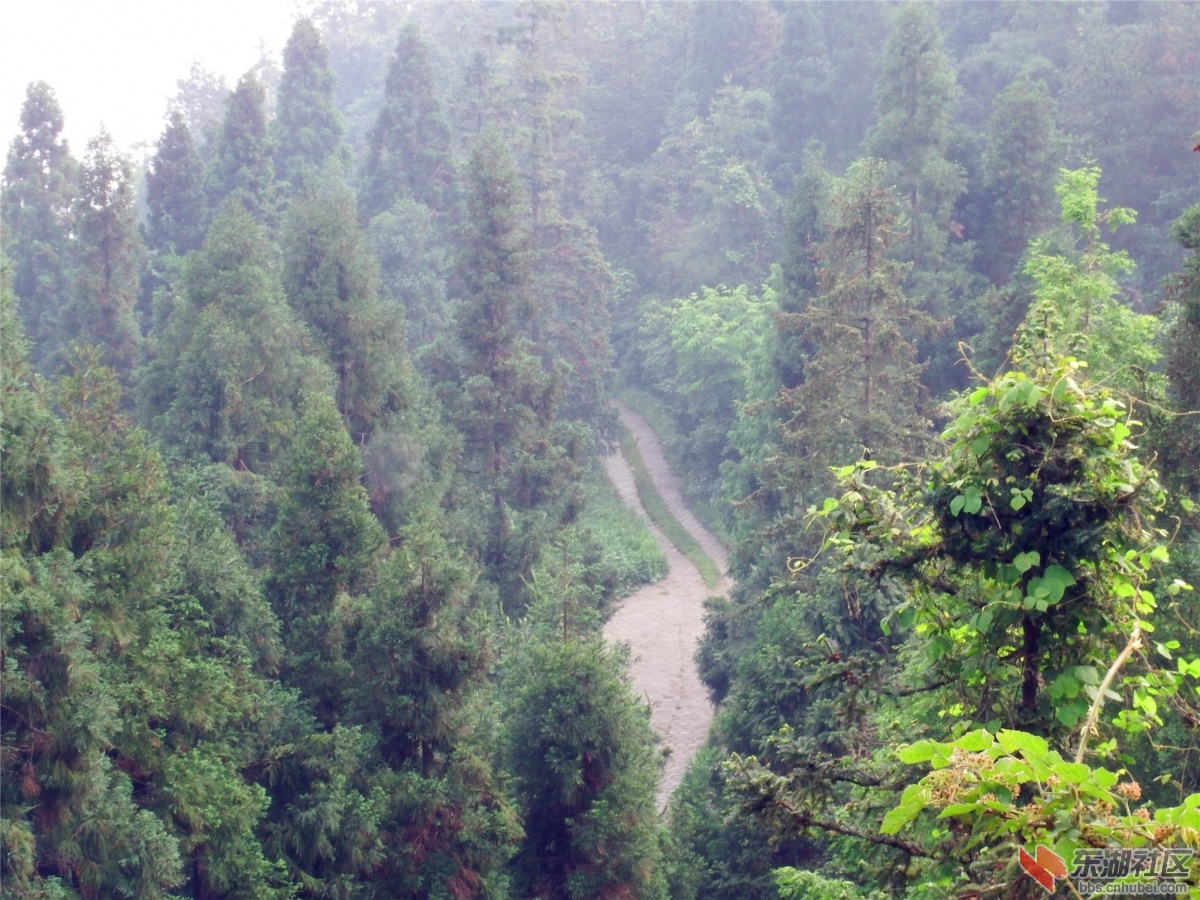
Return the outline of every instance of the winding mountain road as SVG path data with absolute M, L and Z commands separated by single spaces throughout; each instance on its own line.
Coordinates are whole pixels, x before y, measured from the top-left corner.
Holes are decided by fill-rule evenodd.
M 689 761 L 705 743 L 714 712 L 693 660 L 697 642 L 703 633 L 703 601 L 709 596 L 726 594 L 730 586 L 726 577 L 713 590 L 706 587 L 698 569 L 684 557 L 647 518 L 647 525 L 667 557 L 669 568 L 666 578 L 641 589 L 621 602 L 603 631 L 610 642 L 625 644 L 630 648 L 630 668 L 634 689 L 650 703 L 652 726 L 669 752 L 659 789 L 659 806 L 665 807 L 667 799 L 679 783 Z M 695 518 L 682 496 L 679 479 L 668 464 L 655 434 L 643 418 L 619 403 L 615 405 L 622 422 L 634 436 L 654 484 L 673 515 L 686 528 L 721 570 L 726 570 L 727 549 Z M 629 466 L 619 452 L 603 459 L 605 470 L 625 504 L 645 517 Z

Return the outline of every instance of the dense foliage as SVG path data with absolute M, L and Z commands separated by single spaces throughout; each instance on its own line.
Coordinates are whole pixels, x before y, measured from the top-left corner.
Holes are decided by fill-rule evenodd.
M 4 896 L 36 898 L 828 898 L 1038 896 L 1042 889 L 1018 868 L 1018 848 L 1200 848 L 1197 755 L 1196 471 L 1200 471 L 1200 200 L 1195 141 L 1200 5 L 1175 3 L 417 3 L 322 1 L 296 22 L 278 68 L 267 60 L 230 86 L 198 65 L 185 75 L 142 172 L 103 130 L 73 157 L 52 87 L 30 84 L 3 172 L 0 331 L 0 854 Z M 696 663 L 719 712 L 709 742 L 663 810 L 656 804 L 660 748 L 602 623 L 616 599 L 664 572 L 663 554 L 597 475 L 596 457 L 619 438 L 607 396 L 622 390 L 655 421 L 698 512 L 732 543 L 730 596 L 712 600 Z

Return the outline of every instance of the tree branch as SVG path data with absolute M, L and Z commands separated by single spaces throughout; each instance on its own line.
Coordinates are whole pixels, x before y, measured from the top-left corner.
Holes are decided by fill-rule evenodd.
M 778 796 L 775 801 L 780 807 L 794 818 L 799 826 L 803 828 L 813 827 L 826 831 L 857 838 L 873 844 L 888 846 L 914 856 L 930 859 L 942 859 L 941 855 L 927 850 L 920 846 L 893 836 L 863 831 L 839 822 L 818 819 L 807 811 L 797 809 Z

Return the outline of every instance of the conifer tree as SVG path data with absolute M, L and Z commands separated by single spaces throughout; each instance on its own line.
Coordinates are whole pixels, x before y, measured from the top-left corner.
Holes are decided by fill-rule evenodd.
M 183 114 L 176 109 L 168 114 L 168 122 L 159 140 L 146 177 L 147 220 L 144 235 L 148 247 L 157 254 L 173 253 L 181 256 L 198 248 L 202 241 L 205 227 L 206 203 L 204 192 L 204 167 Z
M 355 596 L 372 577 L 378 554 L 387 537 L 371 512 L 363 486 L 361 457 L 348 436 L 333 402 L 326 395 L 308 394 L 294 439 L 285 461 L 279 515 L 267 546 L 271 569 L 266 591 L 282 623 L 286 657 L 284 681 L 300 688 L 321 720 L 331 726 L 342 716 L 344 683 L 349 674 L 347 635 L 358 615 Z
M 506 745 L 525 828 L 525 839 L 513 865 L 524 895 L 561 900 L 571 897 L 618 896 L 644 898 L 664 896 L 657 871 L 658 847 L 654 837 L 656 762 L 646 709 L 633 697 L 622 670 L 623 659 L 600 640 L 584 638 L 532 640 L 512 653 L 505 676 L 507 698 Z
M 81 191 L 75 216 L 77 236 L 78 273 L 72 299 L 64 308 L 59 338 L 63 345 L 58 358 L 66 360 L 65 346 L 69 341 L 94 342 L 103 349 L 102 362 L 116 371 L 125 386 L 130 388 L 138 354 L 139 330 L 135 314 L 144 249 L 137 228 L 132 166 L 129 160 L 116 149 L 107 131 L 102 128 L 100 134 L 89 142 L 81 173 Z
M 62 134 L 64 124 L 62 112 L 52 89 L 44 81 L 29 84 L 21 112 L 21 133 L 12 140 L 3 175 L 3 190 L 0 196 L 5 254 L 13 263 L 12 288 L 19 301 L 21 318 L 33 343 L 33 360 L 40 365 L 46 354 L 46 347 L 54 335 L 61 307 L 71 294 L 73 265 L 71 238 L 77 191 L 78 167 Z
M 354 440 L 362 444 L 393 414 L 407 409 L 412 404 L 415 388 L 404 342 L 404 321 L 400 311 L 381 302 L 378 295 L 379 273 L 357 217 L 353 194 L 339 177 L 311 179 L 308 188 L 293 201 L 283 225 L 283 287 L 291 306 L 312 330 L 338 380 L 337 403 Z
M 865 140 L 866 153 L 889 162 L 888 180 L 895 184 L 907 224 L 905 240 L 895 245 L 892 255 L 913 264 L 905 280 L 905 292 L 927 313 L 939 319 L 955 318 L 962 336 L 969 334 L 973 325 L 964 314 L 963 301 L 971 296 L 970 245 L 962 241 L 962 225 L 954 220 L 955 204 L 966 189 L 965 172 L 949 156 L 953 105 L 959 94 L 953 69 L 944 51 L 937 19 L 932 7 L 917 3 L 898 6 L 892 31 L 884 47 L 876 91 L 878 119 Z M 941 390 L 963 379 L 952 340 L 922 347 L 925 356 L 932 356 L 925 378 L 930 385 Z
M 1180 412 L 1200 410 L 1200 362 L 1195 351 L 1200 344 L 1200 203 L 1189 208 L 1174 226 L 1173 236 L 1189 253 L 1181 270 L 1167 282 L 1168 298 L 1175 308 L 1173 321 L 1166 339 L 1166 373 L 1169 384 L 1169 398 Z M 1173 486 L 1186 487 L 1194 497 L 1199 484 L 1200 429 L 1194 416 L 1183 416 L 1167 426 L 1165 440 L 1160 441 L 1161 466 L 1165 477 Z
M 959 94 L 952 67 L 941 46 L 941 36 L 933 10 L 920 4 L 907 4 L 898 8 L 892 31 L 885 45 L 876 96 L 879 119 L 866 140 L 869 153 L 892 164 L 892 172 L 910 221 L 911 234 L 907 254 L 919 267 L 937 263 L 946 240 L 953 203 L 965 187 L 961 171 L 945 157 L 950 137 L 952 105 Z
M 534 258 L 532 285 L 538 309 L 544 311 L 539 337 L 550 363 L 560 358 L 572 368 L 561 412 L 565 416 L 590 423 L 602 430 L 607 419 L 607 394 L 613 355 L 608 337 L 611 331 L 616 277 L 601 251 L 595 231 L 582 220 L 566 218 L 556 213 L 546 212 L 536 233 L 538 248 Z
M 215 153 L 221 127 L 230 94 L 230 89 L 223 75 L 219 75 L 207 69 L 199 62 L 192 62 L 187 77 L 176 80 L 177 91 L 168 104 L 169 111 L 180 113 L 203 160 L 209 165 Z
M 474 544 L 490 577 L 500 586 L 506 603 L 523 606 L 522 576 L 529 573 L 549 535 L 574 518 L 579 508 L 577 476 L 586 444 L 580 431 L 557 420 L 566 372 L 562 364 L 547 372 L 529 337 L 537 315 L 531 301 L 529 233 L 523 224 L 523 199 L 514 162 L 502 138 L 492 129 L 482 135 L 472 155 L 469 171 L 468 219 L 459 274 L 463 290 L 455 321 L 455 337 L 435 357 L 433 378 L 444 405 L 464 438 L 464 467 L 487 500 L 488 511 L 476 510 L 473 516 Z
M 980 266 L 995 283 L 1002 284 L 1007 281 L 1029 241 L 1054 221 L 1054 182 L 1063 146 L 1054 122 L 1053 105 L 1044 81 L 1018 77 L 997 97 L 989 125 L 984 161 L 983 184 L 987 206 L 984 222 L 977 239 Z
M 367 596 L 353 660 L 354 674 L 348 696 L 351 715 L 378 734 L 380 755 L 396 777 L 390 817 L 383 827 L 405 839 L 391 844 L 385 873 L 376 878 L 380 889 L 402 896 L 487 892 L 505 880 L 504 865 L 520 832 L 516 813 L 500 788 L 489 743 L 491 729 L 481 715 L 489 659 L 483 622 L 471 613 L 470 596 L 472 570 L 460 553 L 438 535 L 444 526 L 434 511 L 425 507 L 404 531 Z
M 296 22 L 283 53 L 283 71 L 279 87 L 277 109 L 271 127 L 274 143 L 276 177 L 296 190 L 340 154 L 343 131 L 341 116 L 334 104 L 334 76 L 329 67 L 328 52 L 311 18 L 300 18 Z
M 890 188 L 884 185 L 885 165 L 879 160 L 868 158 L 856 162 L 832 191 L 822 242 L 816 246 L 818 292 L 802 313 L 790 313 L 812 352 L 804 365 L 804 380 L 794 388 L 783 390 L 781 402 L 789 417 L 783 427 L 784 441 L 790 448 L 776 461 L 803 460 L 799 467 L 818 477 L 820 484 L 794 492 L 808 502 L 817 499 L 811 489 L 826 490 L 825 469 L 840 460 L 866 452 L 873 459 L 889 459 L 905 448 L 921 446 L 928 426 L 921 416 L 923 397 L 913 339 L 933 324 L 900 291 L 905 267 L 888 257 L 888 251 L 902 237 L 897 229 L 899 213 Z
M 401 33 L 386 76 L 384 102 L 369 138 L 360 203 L 364 217 L 368 220 L 387 210 L 398 200 L 409 197 L 425 205 L 439 215 L 447 216 L 453 204 L 454 169 L 451 154 L 451 132 L 441 112 L 428 59 L 428 48 L 415 25 L 409 24 Z
M 263 86 L 253 72 L 246 72 L 227 99 L 225 114 L 218 137 L 214 156 L 207 178 L 207 189 L 210 205 L 215 208 L 227 198 L 233 197 L 258 218 L 268 217 L 274 201 L 274 180 L 273 149 L 269 134 L 265 107 L 266 97 Z
M 30 896 L 167 896 L 169 889 L 187 884 L 197 897 L 238 884 L 256 884 L 262 897 L 284 897 L 270 888 L 274 877 L 253 831 L 266 806 L 265 793 L 247 784 L 237 767 L 251 763 L 257 748 L 251 735 L 268 705 L 261 678 L 248 667 L 251 641 L 269 641 L 274 624 L 268 619 L 244 643 L 233 636 L 250 624 L 227 606 L 219 611 L 196 601 L 219 594 L 221 578 L 232 594 L 252 587 L 231 546 L 215 547 L 188 528 L 189 540 L 178 540 L 162 462 L 119 410 L 120 390 L 112 371 L 100 365 L 97 347 L 85 348 L 74 373 L 61 379 L 56 399 L 61 421 L 47 412 L 45 392 L 31 380 L 9 298 L 6 277 L 0 314 L 4 488 L 3 589 L 3 771 L 0 777 L 4 822 L 0 829 L 6 887 Z M 242 594 L 236 601 L 252 607 L 253 598 Z
M 305 327 L 286 304 L 264 232 L 244 209 L 235 203 L 217 214 L 201 250 L 188 258 L 182 277 L 181 293 L 158 345 L 157 354 L 139 379 L 139 406 L 145 421 L 172 452 L 197 461 L 208 460 L 259 473 L 270 471 L 295 430 L 301 399 L 306 392 L 333 392 L 332 376 L 325 364 L 313 355 L 317 351 Z
M 410 350 L 416 351 L 447 331 L 450 317 L 447 287 L 453 252 L 435 213 L 422 203 L 408 198 L 395 201 L 390 208 L 371 219 L 366 232 L 372 249 L 379 260 L 381 272 L 380 294 L 383 300 L 403 310 Z

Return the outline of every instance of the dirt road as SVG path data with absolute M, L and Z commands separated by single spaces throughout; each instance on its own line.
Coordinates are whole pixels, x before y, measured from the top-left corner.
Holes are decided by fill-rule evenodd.
M 690 759 L 705 743 L 713 713 L 705 688 L 699 679 L 693 658 L 697 642 L 703 632 L 703 601 L 707 596 L 728 592 L 729 584 L 725 578 L 715 589 L 707 589 L 698 570 L 647 519 L 647 524 L 668 558 L 668 576 L 624 599 L 604 629 L 608 640 L 630 646 L 630 669 L 635 688 L 651 705 L 651 724 L 669 751 L 658 798 L 662 807 L 678 784 Z M 693 516 L 680 491 L 679 480 L 666 461 L 657 438 L 644 419 L 621 404 L 616 404 L 621 420 L 636 439 L 650 476 L 670 510 L 724 572 L 727 559 L 727 549 Z M 619 452 L 603 460 L 606 471 L 625 504 L 645 515 L 637 496 L 631 470 Z

